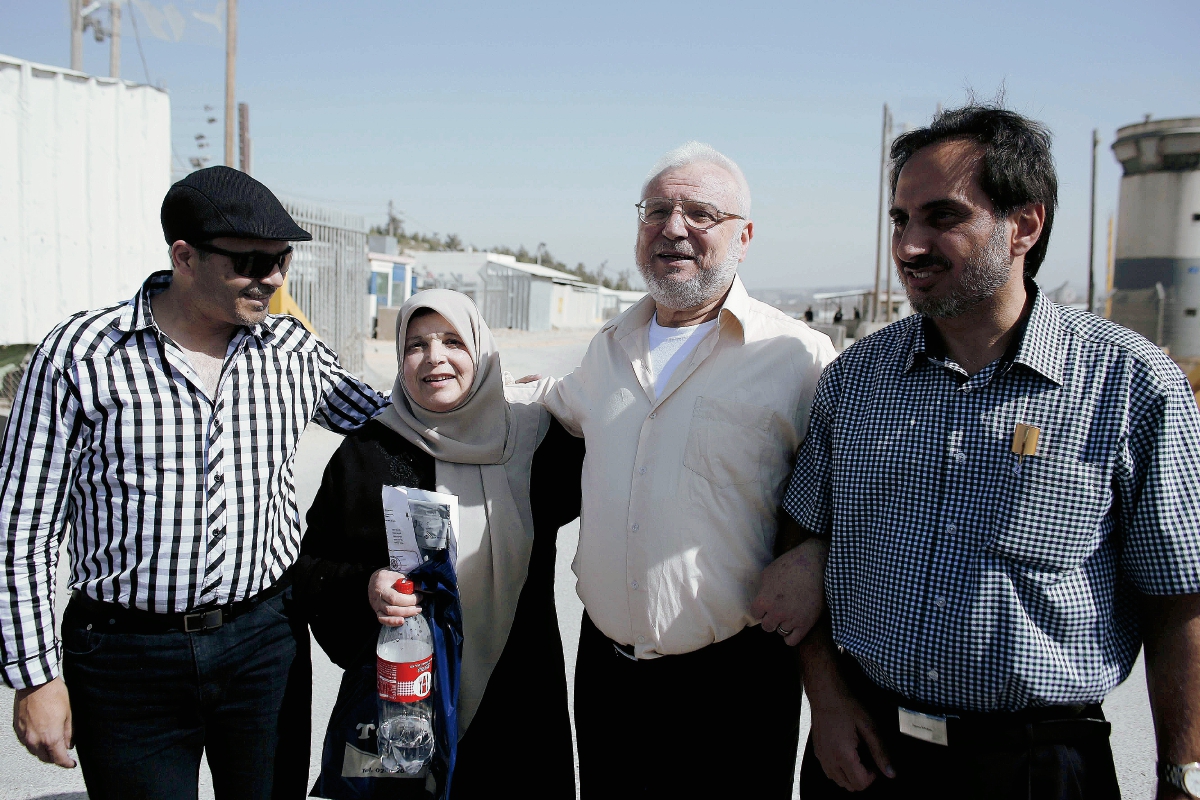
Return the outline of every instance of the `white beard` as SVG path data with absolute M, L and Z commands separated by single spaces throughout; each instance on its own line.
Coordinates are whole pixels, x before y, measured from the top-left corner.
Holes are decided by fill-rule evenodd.
M 638 264 L 639 271 L 646 283 L 650 294 L 658 305 L 675 310 L 683 310 L 698 307 L 722 295 L 732 283 L 739 263 L 739 253 L 740 237 L 733 237 L 724 259 L 711 268 L 701 268 L 694 277 L 683 281 L 672 279 L 669 275 L 659 279 L 651 265 Z

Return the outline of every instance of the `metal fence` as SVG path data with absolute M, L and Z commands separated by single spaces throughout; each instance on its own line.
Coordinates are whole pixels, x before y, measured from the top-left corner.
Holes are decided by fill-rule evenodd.
M 284 206 L 300 226 L 313 234 L 312 242 L 297 242 L 287 282 L 288 291 L 315 328 L 319 337 L 339 355 L 342 366 L 359 375 L 363 370 L 363 343 L 369 333 L 368 287 L 370 274 L 367 227 L 363 218 L 305 203 L 285 199 Z
M 488 325 L 492 328 L 512 328 L 530 330 L 529 316 L 531 277 L 528 273 L 489 261 L 479 272 L 484 282 L 480 296 L 475 298 Z

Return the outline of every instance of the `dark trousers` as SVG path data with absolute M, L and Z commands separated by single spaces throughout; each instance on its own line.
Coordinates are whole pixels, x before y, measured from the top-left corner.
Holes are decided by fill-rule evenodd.
M 584 613 L 575 674 L 575 716 L 582 800 L 653 797 L 791 798 L 797 752 L 802 688 L 796 651 L 785 644 L 780 636 L 751 627 L 728 639 L 692 653 L 635 661 L 619 653 Z
M 310 745 L 311 669 L 308 633 L 304 622 L 293 617 L 290 588 L 209 632 L 134 633 L 134 625 L 109 624 L 102 604 L 76 597 L 68 606 L 62 625 L 63 673 L 70 696 L 75 742 L 89 797 L 93 800 L 132 800 L 140 798 L 195 800 L 201 754 L 206 753 L 217 798 L 264 800 L 271 798 L 303 798 L 306 794 Z
M 840 658 L 842 675 L 873 718 L 896 773 L 894 780 L 884 777 L 875 767 L 865 747 L 860 747 L 860 759 L 878 775 L 870 786 L 862 792 L 846 792 L 827 777 L 815 755 L 811 733 L 805 751 L 801 771 L 800 795 L 803 800 L 849 799 L 868 800 L 935 800 L 966 797 L 990 800 L 1119 800 L 1120 792 L 1109 742 L 1109 729 L 1099 705 L 1041 708 L 1012 713 L 974 714 L 929 708 L 882 689 L 864 675 L 852 658 Z M 959 716 L 949 721 L 949 746 L 930 743 L 899 733 L 898 706 L 911 710 Z

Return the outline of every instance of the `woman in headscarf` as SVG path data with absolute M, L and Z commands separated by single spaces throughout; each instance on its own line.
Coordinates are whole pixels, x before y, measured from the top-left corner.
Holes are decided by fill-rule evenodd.
M 538 405 L 507 401 L 495 340 L 472 301 L 462 293 L 432 289 L 412 296 L 399 310 L 397 338 L 400 368 L 392 395 L 393 404 L 360 431 L 347 437 L 330 461 L 311 509 L 296 571 L 295 590 L 319 643 L 334 662 L 348 670 L 373 660 L 379 624 L 396 625 L 417 612 L 414 599 L 391 588 L 399 574 L 390 571 L 381 495 L 384 484 L 453 494 L 458 497 L 457 570 L 464 634 L 458 719 L 460 740 L 451 791 L 453 800 L 494 795 L 499 786 L 528 785 L 540 797 L 576 797 L 563 652 L 554 601 L 553 587 L 557 529 L 578 516 L 583 447 Z

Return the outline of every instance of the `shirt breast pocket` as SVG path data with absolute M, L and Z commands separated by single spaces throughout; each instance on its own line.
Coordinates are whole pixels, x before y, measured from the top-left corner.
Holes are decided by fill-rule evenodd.
M 1079 567 L 1098 547 L 1102 519 L 1111 504 L 1111 493 L 1106 470 L 1102 465 L 1074 460 L 1029 456 L 1018 465 L 1007 467 L 996 506 L 994 534 L 988 545 L 991 552 L 1041 571 L 1066 572 Z
M 769 468 L 776 443 L 771 431 L 773 413 L 771 409 L 746 403 L 701 396 L 696 399 L 684 453 L 683 466 L 717 486 L 727 486 L 747 484 L 761 480 Z

